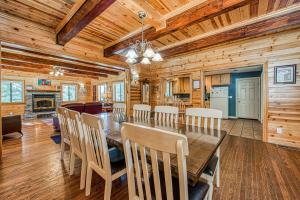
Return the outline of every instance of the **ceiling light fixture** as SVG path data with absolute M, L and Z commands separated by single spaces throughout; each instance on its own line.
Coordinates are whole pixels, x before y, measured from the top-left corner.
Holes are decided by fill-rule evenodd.
M 141 41 L 137 40 L 134 45 L 132 43 L 125 57 L 127 58 L 126 61 L 127 63 L 132 64 L 140 63 L 146 65 L 151 64 L 151 60 L 155 62 L 159 62 L 164 60 L 163 59 L 159 53 L 152 48 L 152 44 L 146 40 L 144 40 L 144 20 L 146 16 L 146 13 L 143 11 L 139 11 L 138 13 L 138 17 L 139 17 L 142 23 L 142 39 Z
M 52 72 L 51 70 L 49 74 L 50 74 L 50 75 L 58 77 L 59 76 L 63 76 L 64 74 L 64 70 L 62 70 L 60 66 L 53 66 Z

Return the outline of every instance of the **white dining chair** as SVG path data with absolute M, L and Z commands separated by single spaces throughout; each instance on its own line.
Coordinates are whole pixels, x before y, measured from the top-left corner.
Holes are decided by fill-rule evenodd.
M 64 158 L 64 154 L 66 146 L 66 145 L 70 146 L 70 139 L 68 127 L 67 123 L 66 112 L 66 108 L 62 107 L 58 107 L 56 111 L 59 121 L 61 136 L 61 160 L 65 159 Z
M 190 198 L 194 200 L 193 195 L 197 195 L 198 199 L 202 199 L 205 197 L 208 190 L 208 185 L 199 181 L 194 187 L 188 185 L 186 159 L 189 153 L 187 140 L 186 136 L 162 130 L 130 123 L 124 123 L 121 130 L 122 140 L 124 149 L 126 164 L 129 195 L 129 199 L 144 199 L 144 197 L 149 200 L 155 195 L 155 199 L 177 199 L 186 200 Z M 171 166 L 171 160 L 178 163 L 177 173 L 179 174 L 177 178 L 172 177 Z M 160 163 L 163 169 L 160 173 L 158 162 L 158 158 L 160 158 Z M 149 173 L 152 168 L 152 176 L 149 178 Z M 146 162 L 151 159 L 151 162 Z
M 126 112 L 126 104 L 124 103 L 114 103 L 113 106 L 113 111 L 114 115 L 116 113 L 121 113 L 125 114 Z
M 133 115 L 134 119 L 145 120 L 150 120 L 151 112 L 151 107 L 150 105 L 142 104 L 135 104 L 133 107 Z
M 76 156 L 81 159 L 81 172 L 80 185 L 80 189 L 84 189 L 85 185 L 86 178 L 87 162 L 85 145 L 83 129 L 80 118 L 80 113 L 76 111 L 68 110 L 66 111 L 67 115 L 67 122 L 70 135 L 71 148 L 70 149 L 70 175 L 73 175 L 74 171 L 75 162 L 75 158 Z
M 214 129 L 221 130 L 221 126 L 222 112 L 223 111 L 215 109 L 199 108 L 187 108 L 186 111 L 186 125 L 190 125 L 194 126 L 203 127 L 207 129 Z M 210 161 L 207 167 L 201 177 L 205 179 L 208 183 L 210 186 L 208 198 L 211 200 L 213 195 L 213 183 L 215 175 L 216 177 L 216 186 L 219 187 L 220 185 L 220 147 L 219 147 L 216 152 L 212 159 Z M 215 127 L 215 123 L 217 123 L 217 125 L 215 129 Z M 207 122 L 210 121 L 210 123 Z
M 178 107 L 170 106 L 155 106 L 155 111 L 154 109 L 155 114 L 154 116 L 154 120 L 159 122 L 160 123 L 178 123 L 179 110 Z
M 81 116 L 81 119 L 85 138 L 85 142 L 87 157 L 87 165 L 86 188 L 86 193 L 87 197 L 90 194 L 92 177 L 92 172 L 95 171 L 99 175 L 105 180 L 105 185 L 104 200 L 109 200 L 111 195 L 112 181 L 120 177 L 126 173 L 126 169 L 125 167 L 119 170 L 114 170 L 111 165 L 106 137 L 99 117 L 84 113 Z M 118 166 L 117 165 L 118 169 L 122 166 Z

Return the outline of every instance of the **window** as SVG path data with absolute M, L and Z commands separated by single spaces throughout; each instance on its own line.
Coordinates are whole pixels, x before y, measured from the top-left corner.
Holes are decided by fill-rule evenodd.
M 105 101 L 106 99 L 106 95 L 105 97 L 107 90 L 107 84 L 102 84 L 98 86 L 98 100 L 101 101 Z
M 172 81 L 167 80 L 166 83 L 166 91 L 165 96 L 167 97 L 171 97 L 172 95 Z
M 124 102 L 125 100 L 124 82 L 116 82 L 114 83 L 113 84 L 113 100 L 116 102 Z
M 77 97 L 77 85 L 73 84 L 74 85 L 70 84 L 65 84 L 63 85 L 62 86 L 62 100 L 63 102 L 70 101 L 76 101 Z
M 23 81 L 4 80 L 2 81 L 1 90 L 1 99 L 2 103 L 21 103 L 23 102 L 24 86 Z

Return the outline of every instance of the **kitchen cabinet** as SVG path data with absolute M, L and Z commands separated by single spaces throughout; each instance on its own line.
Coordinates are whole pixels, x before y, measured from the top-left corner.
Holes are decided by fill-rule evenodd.
M 190 77 L 178 77 L 180 78 L 175 78 L 173 81 L 173 94 L 185 94 L 190 93 L 191 89 L 189 88 L 191 87 L 190 84 Z
M 212 86 L 219 85 L 221 85 L 221 75 L 212 75 L 211 82 Z
M 211 86 L 226 85 L 230 85 L 230 73 L 226 73 L 228 74 L 221 74 L 215 75 L 211 75 Z
M 229 73 L 227 74 L 221 74 L 220 79 L 221 85 L 230 85 L 230 74 Z

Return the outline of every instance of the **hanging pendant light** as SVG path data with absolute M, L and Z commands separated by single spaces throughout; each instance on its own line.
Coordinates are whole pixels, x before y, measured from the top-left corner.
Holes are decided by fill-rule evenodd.
M 127 58 L 126 61 L 128 63 L 133 64 L 137 62 L 138 61 L 134 58 Z
M 148 59 L 150 58 L 144 57 L 141 62 L 141 64 L 145 64 L 146 65 L 151 64 L 150 60 Z
M 144 53 L 143 56 L 148 58 L 152 58 L 155 54 L 155 53 L 151 47 L 150 46 L 148 47 L 147 48 Z
M 126 55 L 127 58 L 134 59 L 138 58 L 138 56 L 135 50 L 133 49 L 135 48 L 130 48 Z
M 163 60 L 160 54 L 153 49 L 151 43 L 144 39 L 144 20 L 146 16 L 146 13 L 143 11 L 139 11 L 138 13 L 138 17 L 139 17 L 142 23 L 142 30 L 141 41 L 137 40 L 134 45 L 133 43 L 125 56 L 127 58 L 126 61 L 126 62 L 130 64 L 134 64 L 141 60 L 140 63 L 146 65 L 151 64 L 151 61 L 150 60 L 157 62 L 161 61 Z
M 155 54 L 152 59 L 152 61 L 157 62 L 163 61 L 163 60 L 160 54 L 159 53 L 155 53 Z

